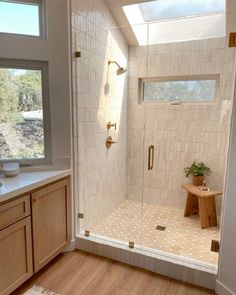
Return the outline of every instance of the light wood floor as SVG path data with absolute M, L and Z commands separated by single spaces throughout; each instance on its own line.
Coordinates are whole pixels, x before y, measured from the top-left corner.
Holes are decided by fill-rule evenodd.
M 186 284 L 134 267 L 111 260 L 105 258 L 79 251 L 75 251 L 69 253 L 61 254 L 47 266 L 29 280 L 21 287 L 11 294 L 18 295 L 22 294 L 32 286 L 36 285 L 63 295 L 139 295 L 200 295 L 215 294 L 213 292 Z

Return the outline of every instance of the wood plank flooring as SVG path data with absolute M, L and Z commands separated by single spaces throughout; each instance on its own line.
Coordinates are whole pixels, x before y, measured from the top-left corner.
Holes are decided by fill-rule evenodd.
M 98 256 L 79 251 L 74 251 L 67 253 L 61 254 L 37 274 L 30 279 L 23 285 L 11 294 L 14 295 L 21 295 L 34 285 L 36 285 L 63 295 L 199 295 L 216 294 L 210 291 L 187 284 L 158 275 L 151 272 L 147 271 Z

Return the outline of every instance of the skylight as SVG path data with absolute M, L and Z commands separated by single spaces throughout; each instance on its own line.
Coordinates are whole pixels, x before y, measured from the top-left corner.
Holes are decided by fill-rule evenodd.
M 173 0 L 159 0 L 155 1 L 147 2 L 138 4 L 139 8 L 141 11 L 143 18 L 145 22 L 155 21 L 159 21 L 176 18 L 194 16 L 206 14 L 221 13 L 225 11 L 225 0 L 177 0 L 179 1 Z
M 214 38 L 218 38 L 225 37 L 226 33 L 225 4 L 225 0 L 157 0 L 137 4 L 127 5 L 122 7 L 139 45 L 156 44 L 162 43 L 177 42 Z

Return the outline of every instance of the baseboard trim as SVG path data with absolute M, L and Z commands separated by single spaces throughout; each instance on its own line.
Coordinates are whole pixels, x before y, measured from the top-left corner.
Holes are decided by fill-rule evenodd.
M 215 290 L 217 295 L 235 295 L 235 293 L 230 290 L 226 287 L 220 282 L 217 279 L 216 281 L 216 288 Z
M 76 249 L 75 240 L 74 238 L 72 241 L 71 239 L 71 243 L 62 251 L 65 252 L 70 252 L 75 250 Z
M 216 278 L 216 273 L 207 271 L 204 267 L 198 267 L 198 269 L 189 266 L 187 263 L 177 264 L 173 259 L 165 260 L 160 256 L 155 255 L 144 252 L 135 249 L 130 249 L 121 245 L 94 238 L 85 238 L 81 236 L 77 236 L 75 242 L 75 248 L 81 250 L 125 263 L 145 269 L 165 276 L 206 288 L 208 289 L 215 290 Z

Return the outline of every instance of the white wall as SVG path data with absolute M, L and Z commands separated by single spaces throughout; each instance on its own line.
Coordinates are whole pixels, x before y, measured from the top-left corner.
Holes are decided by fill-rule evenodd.
M 230 154 L 230 159 L 228 171 L 228 176 L 226 196 L 226 200 L 224 206 L 224 211 L 222 232 L 220 250 L 219 270 L 218 275 L 216 291 L 217 291 L 217 294 L 236 294 L 236 283 L 235 279 L 236 269 L 236 258 L 235 249 L 236 245 L 235 232 L 235 225 L 236 221 L 235 217 L 236 205 L 235 190 L 236 160 L 235 156 L 236 154 L 236 142 L 235 117 L 234 120 L 234 127 L 232 131 L 232 138 Z
M 127 94 L 126 75 L 116 76 L 117 65 L 111 64 L 108 69 L 108 60 L 115 60 L 122 66 L 127 67 L 128 47 L 119 29 L 114 29 L 118 26 L 113 19 L 108 8 L 103 0 L 91 1 L 82 1 L 74 0 L 72 4 L 72 34 L 73 52 L 81 50 L 81 59 L 73 58 L 73 81 L 74 87 L 73 91 L 75 119 L 74 125 L 75 131 L 74 141 L 75 145 L 75 180 L 76 188 L 75 195 L 78 205 L 77 210 L 84 213 L 81 229 L 90 230 L 94 224 L 113 211 L 116 207 L 126 196 L 126 165 L 127 135 Z M 106 126 L 108 121 L 117 122 L 117 130 L 111 129 L 109 133 L 117 143 L 108 150 L 104 144 L 108 135 Z
M 236 103 L 235 105 L 236 93 L 234 99 L 233 120 L 231 126 L 232 126 L 231 133 L 231 139 L 229 155 L 227 177 L 225 199 L 224 206 L 223 219 L 221 240 L 220 251 L 219 268 L 217 281 L 216 288 L 216 293 L 220 295 L 225 295 L 236 294 L 236 233 L 235 227 L 236 223 L 236 196 L 236 187 L 235 183 L 236 173 Z M 236 32 L 236 1 L 232 0 L 227 0 L 227 32 Z
M 235 178 L 236 176 L 236 111 L 235 104 L 234 106 L 232 127 L 231 134 L 231 139 L 229 157 L 227 176 L 226 191 L 224 205 L 223 220 L 221 240 L 220 251 L 219 269 L 217 283 L 217 289 L 216 287 L 217 294 L 223 295 L 232 294 L 236 294 L 236 233 L 235 227 L 236 223 L 236 196 L 235 198 L 236 192 Z
M 49 85 L 51 112 L 52 151 L 52 165 L 40 169 L 65 169 L 71 167 L 71 116 L 71 90 L 70 49 L 70 9 L 68 0 L 57 1 L 51 0 L 46 0 L 47 30 L 49 38 L 45 39 L 23 36 L 17 36 L 4 34 L 0 34 L 0 58 L 39 61 L 48 61 L 49 65 Z
M 234 0 L 226 0 L 226 25 L 227 37 L 230 32 L 236 32 L 236 16 L 235 18 L 236 12 L 236 1 Z

